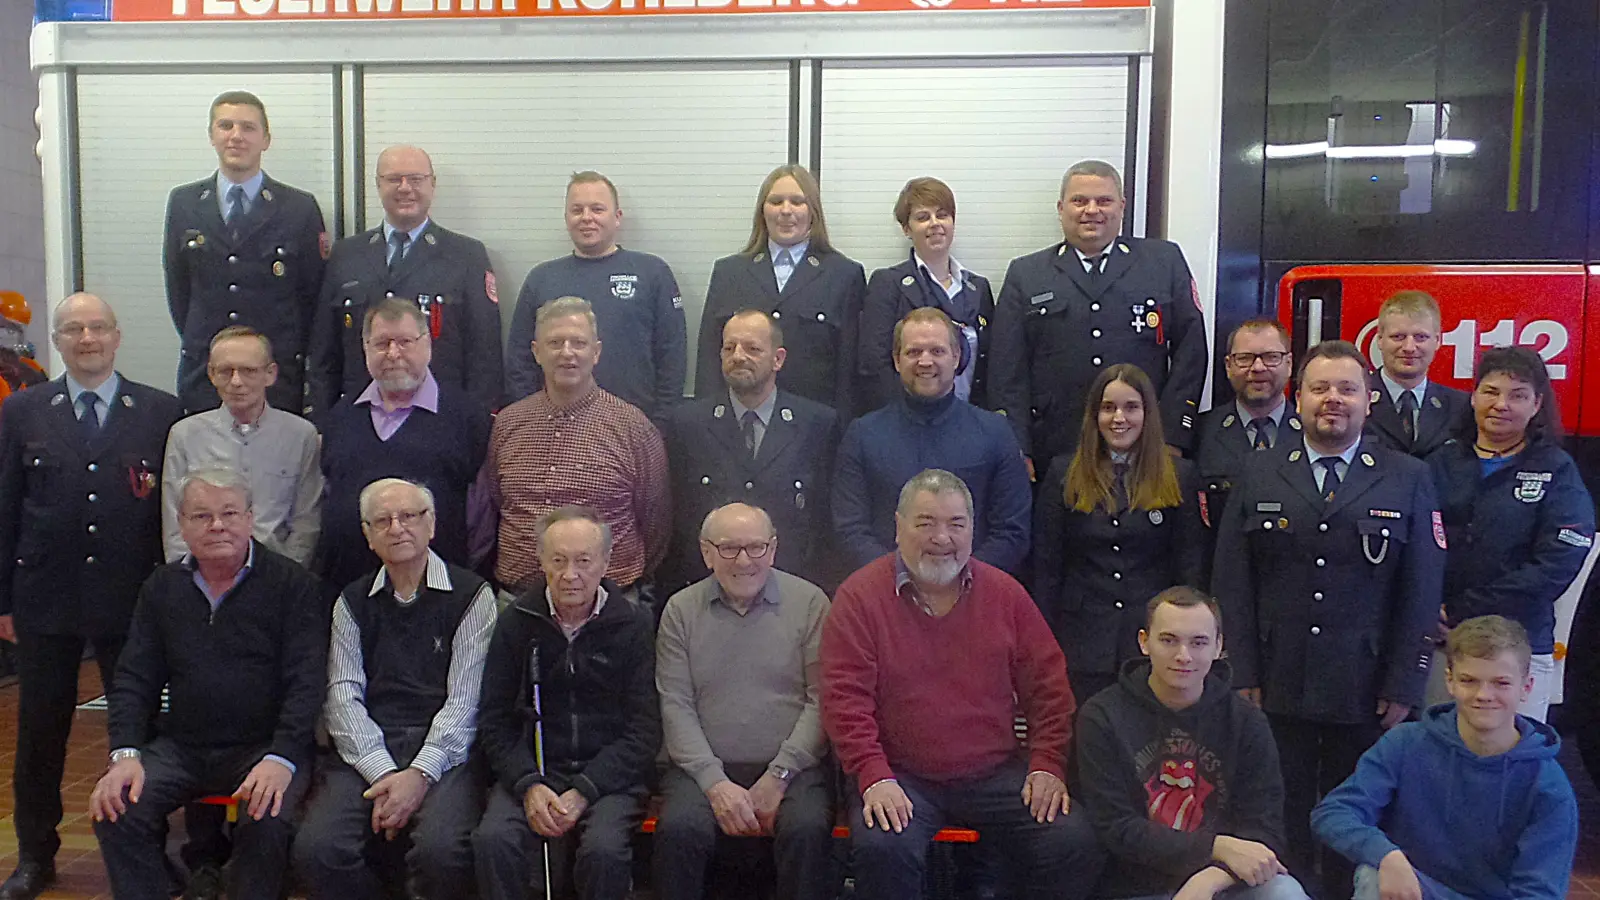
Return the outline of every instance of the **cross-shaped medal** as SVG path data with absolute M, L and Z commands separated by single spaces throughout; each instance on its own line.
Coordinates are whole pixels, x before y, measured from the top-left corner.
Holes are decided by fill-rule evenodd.
M 1131 324 L 1136 333 L 1141 333 L 1146 324 L 1144 320 L 1145 305 L 1141 303 L 1132 306 L 1134 317 Z

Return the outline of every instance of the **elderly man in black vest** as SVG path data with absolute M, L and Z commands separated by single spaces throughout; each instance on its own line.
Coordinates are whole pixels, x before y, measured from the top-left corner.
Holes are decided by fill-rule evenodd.
M 405 853 L 404 878 L 408 898 L 456 897 L 473 876 L 470 835 L 482 812 L 483 785 L 467 758 L 476 734 L 476 712 L 485 656 L 496 613 L 493 592 L 482 578 L 445 562 L 427 546 L 435 530 L 432 492 L 416 483 L 390 478 L 368 484 L 359 497 L 363 531 L 383 567 L 347 586 L 334 606 L 325 719 L 337 756 L 319 764 L 319 783 L 295 844 L 295 864 L 312 900 L 375 900 L 384 896 L 383 875 L 367 864 L 384 842 L 396 842 Z

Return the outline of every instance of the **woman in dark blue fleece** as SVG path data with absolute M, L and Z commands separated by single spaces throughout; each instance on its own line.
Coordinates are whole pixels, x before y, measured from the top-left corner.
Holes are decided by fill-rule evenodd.
M 1486 350 L 1478 362 L 1476 387 L 1470 399 L 1474 422 L 1429 457 L 1441 508 L 1448 549 L 1444 596 L 1444 611 L 1451 625 L 1476 616 L 1493 614 L 1515 619 L 1526 629 L 1532 648 L 1534 689 L 1519 711 L 1541 721 L 1545 718 L 1554 681 L 1555 601 L 1579 574 L 1595 532 L 1594 506 L 1573 459 L 1560 447 L 1560 418 L 1546 369 L 1538 354 L 1525 348 L 1509 347 Z M 1430 699 L 1444 699 L 1430 690 Z
M 1455 702 L 1430 707 L 1421 722 L 1398 725 L 1362 756 L 1355 773 L 1326 797 L 1313 812 L 1312 826 L 1319 839 L 1358 865 L 1355 900 L 1375 900 L 1381 896 L 1407 896 L 1429 900 L 1561 900 L 1566 897 L 1578 834 L 1576 797 L 1557 759 L 1561 739 L 1551 727 L 1516 712 L 1532 687 L 1526 631 L 1513 620 L 1487 615 L 1460 624 L 1448 637 L 1449 687 Z

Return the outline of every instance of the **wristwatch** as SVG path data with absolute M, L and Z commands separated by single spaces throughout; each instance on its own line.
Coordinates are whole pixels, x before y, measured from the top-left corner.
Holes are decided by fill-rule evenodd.
M 110 757 L 110 763 L 114 765 L 119 762 L 126 759 L 138 760 L 142 757 L 141 751 L 135 748 L 120 748 L 111 752 Z
M 792 780 L 795 774 L 795 770 L 781 765 L 773 764 L 768 767 L 767 773 L 771 775 L 782 783 L 786 785 Z

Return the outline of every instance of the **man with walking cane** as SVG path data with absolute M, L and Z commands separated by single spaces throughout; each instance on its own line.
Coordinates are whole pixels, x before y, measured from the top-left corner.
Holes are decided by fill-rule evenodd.
M 536 529 L 541 572 L 499 617 L 486 659 L 480 707 L 479 739 L 497 779 L 473 842 L 480 896 L 487 900 L 522 900 L 535 876 L 532 858 L 535 842 L 542 852 L 544 898 L 572 894 L 584 900 L 625 900 L 630 887 L 632 836 L 638 825 L 662 729 L 654 680 L 654 618 L 603 577 L 610 559 L 611 533 L 595 509 L 563 506 L 542 517 Z

